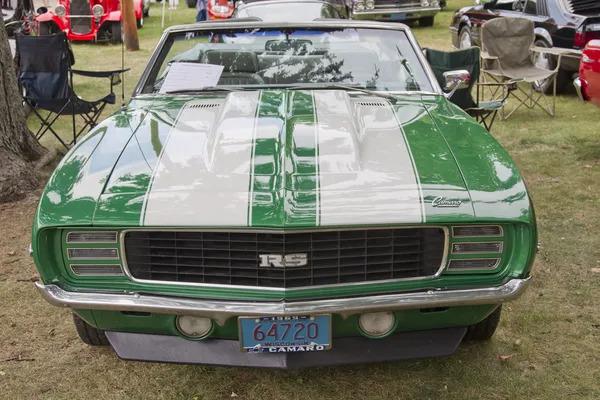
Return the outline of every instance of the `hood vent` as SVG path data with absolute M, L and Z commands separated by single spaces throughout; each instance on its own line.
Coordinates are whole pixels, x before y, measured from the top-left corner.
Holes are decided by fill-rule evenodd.
M 217 107 L 221 104 L 217 103 L 200 103 L 198 104 L 194 104 L 189 106 L 190 109 L 195 109 L 212 108 Z
M 387 107 L 389 104 L 385 102 L 372 101 L 366 102 L 368 101 L 361 101 L 355 103 L 360 106 L 373 107 Z

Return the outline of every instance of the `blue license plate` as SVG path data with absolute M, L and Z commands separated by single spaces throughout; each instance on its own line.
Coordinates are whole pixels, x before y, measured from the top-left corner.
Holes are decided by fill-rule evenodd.
M 405 20 L 406 18 L 406 13 L 395 13 L 391 14 L 391 20 L 399 21 L 400 20 Z
M 319 316 L 262 317 L 238 317 L 240 343 L 242 351 L 257 353 L 273 353 L 319 351 L 328 350 L 331 346 L 331 315 L 321 315 Z

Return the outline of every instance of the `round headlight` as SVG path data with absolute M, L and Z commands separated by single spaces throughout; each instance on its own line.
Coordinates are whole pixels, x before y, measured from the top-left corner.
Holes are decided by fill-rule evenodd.
M 365 1 L 365 8 L 369 10 L 374 9 L 375 5 L 375 4 L 374 0 L 369 0 Z
M 365 9 L 365 5 L 363 1 L 359 1 L 354 3 L 354 10 L 357 11 L 363 11 Z
M 429 1 L 427 0 L 421 0 L 421 6 L 424 7 L 428 7 L 429 5 Z
M 395 318 L 393 313 L 389 312 L 378 312 L 374 313 L 370 313 L 362 314 L 359 319 L 359 327 L 367 335 L 375 337 L 381 337 L 386 335 L 391 332 L 395 325 Z
M 431 7 L 435 7 L 439 6 L 439 1 L 437 0 L 433 0 L 429 2 L 429 3 Z
M 96 18 L 100 18 L 104 13 L 104 9 L 103 9 L 102 5 L 97 4 L 92 8 L 92 12 L 93 14 Z
M 57 5 L 55 8 L 55 14 L 60 17 L 64 17 L 66 14 L 66 10 L 65 6 L 61 5 Z
M 196 339 L 200 339 L 206 336 L 211 332 L 213 323 L 211 319 L 205 317 L 183 316 L 178 316 L 176 322 L 176 326 L 180 333 L 185 336 L 191 338 Z

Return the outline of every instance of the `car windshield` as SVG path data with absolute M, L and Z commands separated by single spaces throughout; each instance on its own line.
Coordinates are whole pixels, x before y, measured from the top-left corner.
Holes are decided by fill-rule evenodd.
M 433 91 L 433 87 L 417 55 L 418 49 L 413 46 L 405 32 L 400 30 L 343 28 L 259 29 L 255 28 L 206 31 L 177 32 L 169 35 L 141 90 L 145 94 L 174 92 L 178 89 L 200 89 L 210 87 L 214 90 L 233 88 L 237 90 L 273 87 L 296 87 L 323 85 L 339 85 L 379 91 Z
M 264 21 L 300 21 L 313 20 L 317 18 L 340 18 L 339 14 L 333 6 L 326 3 L 314 2 L 315 3 L 297 1 L 299 2 L 291 2 L 268 4 L 252 4 L 236 12 L 235 18 L 257 17 Z

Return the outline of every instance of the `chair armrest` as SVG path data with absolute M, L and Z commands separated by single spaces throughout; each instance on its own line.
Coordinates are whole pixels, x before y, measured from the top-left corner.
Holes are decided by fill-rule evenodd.
M 87 71 L 71 69 L 73 73 L 78 75 L 97 78 L 111 78 L 112 76 L 120 74 L 126 72 L 130 70 L 130 68 L 126 68 L 126 69 L 110 71 Z
M 481 51 L 481 53 L 480 54 L 482 59 L 487 60 L 498 60 L 498 57 L 492 56 L 488 53 L 485 51 Z
M 474 84 L 478 86 L 495 87 L 505 86 L 509 89 L 507 90 L 512 90 L 516 89 L 516 84 L 520 82 L 525 81 L 521 78 L 517 78 L 515 79 L 511 79 L 507 81 L 501 82 L 478 82 Z

